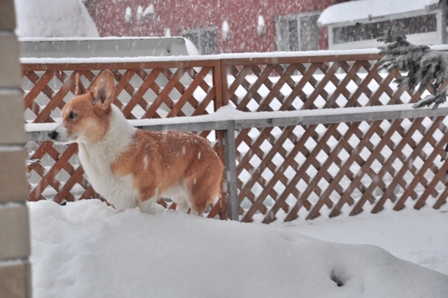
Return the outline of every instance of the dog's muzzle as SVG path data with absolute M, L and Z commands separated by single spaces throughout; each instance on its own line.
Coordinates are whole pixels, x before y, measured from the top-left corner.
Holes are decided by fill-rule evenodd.
M 54 131 L 50 131 L 48 134 L 49 138 L 52 140 L 56 140 L 58 136 L 58 131 L 56 130 L 52 130 Z

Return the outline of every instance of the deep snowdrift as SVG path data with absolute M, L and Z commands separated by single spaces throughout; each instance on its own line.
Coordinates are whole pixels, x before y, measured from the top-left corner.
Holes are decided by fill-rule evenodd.
M 430 207 L 417 211 L 411 207 L 401 211 L 392 211 L 393 204 L 378 214 L 372 214 L 367 211 L 354 217 L 344 216 L 328 219 L 323 216 L 312 221 L 299 220 L 289 223 L 273 223 L 297 231 L 301 234 L 322 240 L 348 244 L 371 244 L 381 247 L 397 257 L 439 272 L 448 275 L 448 211 L 445 204 L 442 210 L 435 210 Z
M 129 210 L 119 213 L 97 200 L 90 200 L 67 204 L 64 208 L 48 201 L 29 203 L 31 218 L 32 239 L 33 289 L 35 297 L 248 297 L 342 297 L 394 297 L 448 297 L 448 277 L 442 274 L 396 258 L 384 250 L 371 245 L 348 245 L 321 241 L 303 236 L 287 228 L 206 219 L 170 211 L 154 215 L 143 214 L 136 210 Z

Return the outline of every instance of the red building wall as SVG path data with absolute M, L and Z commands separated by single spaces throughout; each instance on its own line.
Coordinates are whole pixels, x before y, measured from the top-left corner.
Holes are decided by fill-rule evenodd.
M 287 0 L 161 0 L 87 0 L 86 6 L 96 23 L 101 36 L 165 36 L 165 30 L 169 28 L 172 36 L 179 35 L 180 31 L 212 26 L 217 27 L 217 45 L 219 53 L 258 52 L 264 52 L 275 51 L 275 37 L 274 18 L 278 16 L 310 11 L 320 11 L 333 4 L 340 2 L 340 0 L 299 0 L 293 1 Z M 155 19 L 145 18 L 139 22 L 135 19 L 137 8 L 140 4 L 145 9 L 150 3 L 154 5 L 156 15 Z M 226 20 L 230 24 L 231 39 L 223 42 L 221 35 L 222 22 Z M 260 37 L 257 33 L 257 23 L 258 15 L 262 15 L 266 24 L 266 35 Z M 133 20 L 131 24 L 125 22 L 125 13 L 126 7 L 131 7 Z M 326 48 L 325 30 L 321 30 L 320 48 Z

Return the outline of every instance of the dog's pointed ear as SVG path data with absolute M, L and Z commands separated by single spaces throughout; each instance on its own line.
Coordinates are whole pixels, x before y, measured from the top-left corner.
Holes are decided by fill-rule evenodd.
M 75 93 L 76 97 L 78 95 L 86 94 L 87 93 L 87 89 L 84 86 L 81 80 L 80 81 L 80 77 L 79 73 L 76 73 L 75 78 Z
M 93 105 L 97 105 L 102 107 L 104 109 L 108 109 L 113 102 L 114 90 L 114 78 L 112 72 L 109 70 L 105 70 L 99 75 L 91 87 L 90 90 L 93 99 L 92 100 Z

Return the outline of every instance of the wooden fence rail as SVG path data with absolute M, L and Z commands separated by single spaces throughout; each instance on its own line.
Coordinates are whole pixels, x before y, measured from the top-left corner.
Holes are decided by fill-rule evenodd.
M 182 61 L 129 63 L 124 62 L 61 64 L 22 63 L 25 110 L 29 140 L 27 147 L 31 157 L 40 160 L 29 167 L 31 191 L 29 200 L 52 199 L 59 203 L 98 196 L 89 184 L 77 159 L 76 145 L 58 146 L 46 140 L 44 134 L 60 116 L 60 110 L 72 96 L 75 74 L 79 72 L 85 85 L 89 85 L 102 69 L 112 69 L 116 80 L 115 102 L 134 125 L 152 130 L 175 129 L 195 131 L 215 142 L 215 147 L 226 166 L 227 194 L 209 211 L 208 216 L 269 223 L 275 220 L 292 220 L 298 217 L 312 219 L 321 215 L 336 216 L 342 213 L 354 215 L 363 211 L 380 212 L 384 207 L 400 210 L 406 206 L 418 209 L 426 205 L 437 209 L 445 203 L 448 195 L 445 176 L 448 166 L 441 158 L 445 157 L 444 147 L 448 140 L 448 124 L 446 108 L 414 110 L 408 105 L 419 100 L 422 96 L 390 83 L 401 75 L 397 72 L 379 74 L 375 63 L 379 57 L 375 54 L 352 55 L 237 58 Z M 163 204 L 169 208 L 174 207 L 164 200 Z

